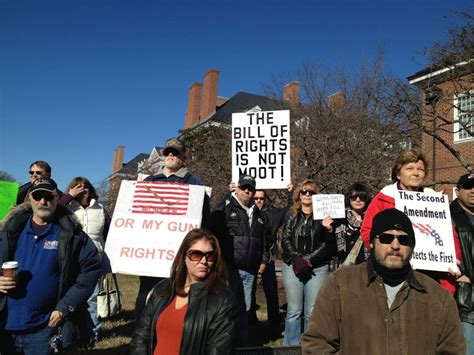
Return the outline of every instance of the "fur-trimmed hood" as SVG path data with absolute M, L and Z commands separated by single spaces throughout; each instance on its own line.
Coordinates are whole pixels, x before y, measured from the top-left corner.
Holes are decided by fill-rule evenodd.
M 26 214 L 32 214 L 33 212 L 32 207 L 30 202 L 24 202 L 19 205 L 14 207 L 10 209 L 8 213 L 3 220 L 0 221 L 0 229 L 2 229 L 12 220 L 21 215 Z M 64 221 L 64 217 L 73 226 L 72 230 L 76 230 L 77 228 L 82 229 L 82 228 L 78 221 L 74 217 L 73 212 L 66 206 L 58 203 L 55 213 L 54 220 L 59 221 Z

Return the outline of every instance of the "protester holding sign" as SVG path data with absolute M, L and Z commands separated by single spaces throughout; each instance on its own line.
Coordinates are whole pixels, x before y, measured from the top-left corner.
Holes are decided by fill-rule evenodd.
M 290 210 L 290 216 L 285 225 L 282 240 L 283 258 L 285 263 L 282 270 L 284 285 L 288 308 L 285 322 L 284 345 L 287 346 L 300 344 L 301 328 L 301 314 L 304 309 L 304 329 L 306 330 L 307 324 L 312 312 L 314 303 L 319 290 L 329 274 L 329 264 L 332 258 L 337 253 L 335 237 L 332 233 L 333 229 L 331 225 L 333 221 L 329 216 L 321 220 L 313 220 L 312 196 L 318 193 L 316 184 L 310 180 L 305 180 L 295 189 L 294 202 Z
M 349 187 L 345 194 L 346 212 L 346 217 L 343 219 L 336 219 L 333 225 L 335 237 L 336 237 L 338 253 L 334 260 L 333 267 L 336 268 L 342 265 L 351 265 L 363 262 L 367 259 L 369 251 L 363 244 L 360 234 L 360 229 L 365 212 L 370 202 L 370 197 L 368 189 L 366 185 L 362 183 L 355 183 Z
M 370 248 L 370 232 L 372 228 L 372 221 L 375 215 L 384 210 L 395 207 L 395 196 L 397 191 L 401 190 L 422 192 L 428 194 L 435 194 L 435 191 L 429 188 L 424 188 L 423 183 L 426 177 L 427 161 L 421 150 L 417 148 L 402 151 L 396 159 L 392 168 L 392 180 L 394 183 L 383 188 L 380 192 L 375 195 L 366 212 L 361 228 L 361 233 L 362 239 L 367 248 Z M 455 293 L 455 278 L 446 273 L 439 273 L 436 275 L 430 274 L 439 280 L 442 286 L 446 288 L 450 293 Z M 457 260 L 461 257 L 459 241 L 456 233 L 454 237 Z
M 162 281 L 156 285 L 150 294 L 147 304 L 139 320 L 130 345 L 130 355 L 173 354 L 234 354 L 237 327 L 238 309 L 233 293 L 227 288 L 227 274 L 219 244 L 215 236 L 201 229 L 194 229 L 186 235 L 177 253 L 172 265 L 170 278 Z
M 100 258 L 103 258 L 106 237 L 110 224 L 110 217 L 103 205 L 98 202 L 98 196 L 93 186 L 88 179 L 81 177 L 75 177 L 69 184 L 67 190 L 68 192 L 61 197 L 60 202 L 70 208 L 83 229 L 92 240 L 98 251 Z M 99 292 L 99 288 L 100 278 L 94 290 L 87 302 L 88 306 L 87 308 L 90 318 L 90 325 L 94 341 L 99 341 L 101 337 L 101 322 L 97 317 L 97 296 Z
M 175 182 L 193 185 L 203 185 L 201 180 L 189 172 L 186 166 L 186 149 L 184 144 L 181 140 L 173 138 L 167 141 L 166 145 L 163 151 L 164 159 L 164 165 L 159 168 L 156 174 L 147 177 L 144 181 Z M 140 276 L 140 286 L 135 305 L 135 319 L 137 320 L 145 304 L 145 300 L 146 296 L 156 283 L 163 279 L 159 278 L 146 276 Z M 202 220 L 201 226 L 206 226 L 210 213 L 209 204 L 209 200 L 205 195 Z

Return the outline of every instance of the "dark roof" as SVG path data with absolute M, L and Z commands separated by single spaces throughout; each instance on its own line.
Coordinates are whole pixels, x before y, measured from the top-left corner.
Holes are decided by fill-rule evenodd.
M 216 110 L 218 111 L 208 119 L 217 122 L 231 124 L 232 113 L 244 112 L 258 105 L 263 111 L 271 111 L 279 109 L 289 109 L 289 102 L 282 100 L 254 94 L 243 92 L 238 92 Z
M 138 163 L 146 159 L 148 159 L 149 155 L 149 154 L 145 153 L 141 153 L 137 155 L 131 160 L 125 164 L 118 171 L 111 175 L 118 174 L 128 174 L 135 175 L 137 171 L 138 165 Z

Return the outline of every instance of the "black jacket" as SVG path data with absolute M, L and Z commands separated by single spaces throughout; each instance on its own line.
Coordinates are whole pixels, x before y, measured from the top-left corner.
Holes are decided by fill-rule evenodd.
M 474 272 L 473 268 L 474 256 L 473 240 L 474 236 L 474 227 L 471 222 L 464 209 L 460 205 L 457 199 L 450 204 L 451 216 L 454 222 L 455 228 L 460 240 L 462 255 L 461 268 L 462 274 L 468 276 L 472 283 L 457 282 L 456 298 L 458 305 L 461 321 L 467 322 L 474 324 L 474 298 L 472 282 L 474 282 Z
M 211 224 L 210 228 L 219 240 L 222 251 L 227 264 L 248 272 L 256 274 L 261 264 L 269 262 L 269 249 L 271 245 L 271 238 L 270 231 L 266 217 L 256 206 L 253 208 L 252 221 L 252 226 L 249 225 L 249 219 L 247 213 L 238 202 L 235 197 L 232 197 L 227 205 L 214 211 L 211 216 Z
M 188 308 L 185 316 L 181 343 L 180 354 L 213 354 L 217 355 L 234 353 L 237 328 L 238 308 L 235 298 L 228 288 L 220 287 L 214 293 L 204 294 L 205 282 L 197 282 L 191 285 L 189 292 Z M 164 310 L 174 299 L 174 295 L 161 296 L 162 291 L 168 286 L 170 280 L 166 279 L 156 285 L 136 327 L 129 349 L 131 355 L 152 355 L 156 346 L 156 323 L 160 315 Z
M 311 214 L 307 219 L 300 208 L 295 216 L 291 216 L 286 223 L 283 234 L 282 239 L 283 259 L 287 265 L 292 265 L 296 258 L 302 257 L 309 261 L 315 269 L 329 263 L 332 257 L 336 255 L 337 251 L 335 238 L 332 233 L 328 233 L 322 225 L 320 220 L 314 220 Z M 300 238 L 308 238 L 309 242 L 309 248 L 305 251 L 298 250 L 298 246 L 300 242 Z
M 58 254 L 60 273 L 58 300 L 55 308 L 65 314 L 66 322 L 62 325 L 63 341 L 64 348 L 73 345 L 76 340 L 81 339 L 87 341 L 89 336 L 88 331 L 88 325 L 87 300 L 93 291 L 101 272 L 101 259 L 94 244 L 87 234 L 83 232 L 81 226 L 75 219 L 71 211 L 65 206 L 58 204 L 55 214 L 54 223 L 59 224 L 60 230 Z M 18 239 L 25 225 L 32 215 L 31 204 L 23 203 L 11 212 L 11 215 L 7 216 L 0 227 L 0 264 L 13 259 Z M 6 308 L 6 296 L 0 292 L 0 327 L 4 325 Z

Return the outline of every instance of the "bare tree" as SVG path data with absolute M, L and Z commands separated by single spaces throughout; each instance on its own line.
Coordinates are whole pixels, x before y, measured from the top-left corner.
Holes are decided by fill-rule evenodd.
M 0 181 L 15 182 L 16 180 L 11 174 L 5 171 L 0 170 Z

